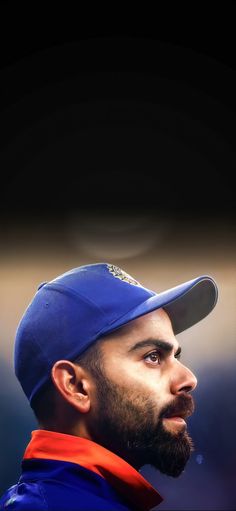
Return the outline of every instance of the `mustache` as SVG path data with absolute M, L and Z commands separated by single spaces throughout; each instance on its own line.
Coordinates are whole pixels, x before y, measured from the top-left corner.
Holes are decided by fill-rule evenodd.
M 191 395 L 184 394 L 180 394 L 173 402 L 168 404 L 162 411 L 160 415 L 160 419 L 167 417 L 165 418 L 176 416 L 182 417 L 184 419 L 192 415 L 195 409 L 195 404 L 193 399 Z

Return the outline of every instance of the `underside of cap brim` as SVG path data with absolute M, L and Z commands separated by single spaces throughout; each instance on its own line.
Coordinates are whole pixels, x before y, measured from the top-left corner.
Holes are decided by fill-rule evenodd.
M 217 303 L 218 293 L 217 287 L 215 281 L 209 277 L 203 277 L 193 284 L 192 287 L 180 296 L 163 307 L 168 314 L 171 320 L 173 330 L 176 335 L 187 329 L 200 321 L 211 312 Z
M 174 334 L 176 335 L 192 326 L 200 321 L 210 313 L 217 303 L 218 293 L 217 285 L 213 278 L 206 276 L 201 276 L 192 280 L 153 296 L 120 318 L 115 322 L 106 327 L 100 334 L 108 334 L 135 319 L 150 312 L 159 308 L 163 308 L 170 317 Z

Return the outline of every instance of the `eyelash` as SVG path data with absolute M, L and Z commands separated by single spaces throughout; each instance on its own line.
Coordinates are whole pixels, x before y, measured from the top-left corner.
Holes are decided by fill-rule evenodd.
M 148 357 L 149 357 L 153 355 L 157 355 L 158 359 L 158 364 L 156 365 L 159 365 L 161 361 L 161 354 L 156 350 L 152 352 L 147 355 L 144 356 L 145 361 Z
M 161 353 L 156 350 L 152 352 L 147 355 L 144 356 L 145 361 L 148 357 L 149 357 L 153 355 L 156 355 L 158 358 L 158 364 L 155 365 L 160 365 L 160 363 L 162 359 L 163 358 Z M 175 357 L 178 361 L 180 358 L 180 353 L 178 354 L 176 354 Z

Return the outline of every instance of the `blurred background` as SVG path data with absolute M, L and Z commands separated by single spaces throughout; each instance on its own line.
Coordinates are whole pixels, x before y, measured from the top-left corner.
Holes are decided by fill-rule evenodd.
M 183 362 L 191 368 L 198 378 L 198 386 L 195 391 L 196 412 L 189 420 L 189 429 L 195 444 L 195 450 L 182 475 L 176 480 L 160 474 L 148 465 L 140 471 L 165 498 L 158 510 L 234 510 L 236 505 L 235 440 L 236 412 L 235 400 L 236 326 L 236 221 L 234 176 L 236 159 L 235 132 L 235 98 L 236 76 L 234 54 L 235 38 L 231 23 L 230 2 L 225 17 L 218 11 L 217 23 L 210 25 L 200 17 L 200 31 L 181 25 L 181 31 L 159 25 L 157 30 L 86 32 L 86 28 L 61 35 L 50 27 L 39 33 L 33 25 L 22 30 L 5 30 L 1 70 L 1 133 L 0 260 L 1 404 L 0 427 L 1 448 L 0 461 L 0 493 L 17 481 L 20 473 L 20 462 L 32 430 L 37 428 L 32 412 L 14 375 L 12 359 L 15 331 L 22 314 L 42 281 L 49 280 L 74 267 L 89 263 L 109 262 L 119 266 L 147 287 L 159 292 L 206 273 L 216 279 L 219 287 L 219 301 L 212 313 L 198 324 L 177 337 L 183 349 Z

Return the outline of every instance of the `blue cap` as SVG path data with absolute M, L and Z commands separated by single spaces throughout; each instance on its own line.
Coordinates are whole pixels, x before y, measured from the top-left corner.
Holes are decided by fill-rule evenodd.
M 203 275 L 158 294 L 142 285 L 121 269 L 114 265 L 106 263 L 100 263 L 82 266 L 73 269 L 48 282 L 41 284 L 32 301 L 26 310 L 19 324 L 16 334 L 14 357 L 15 373 L 30 403 L 49 380 L 52 367 L 56 361 L 61 359 L 74 360 L 100 337 L 113 331 L 132 320 L 159 308 L 164 308 L 170 318 L 175 335 L 190 327 L 201 320 L 211 312 L 217 301 L 217 286 L 213 278 Z

